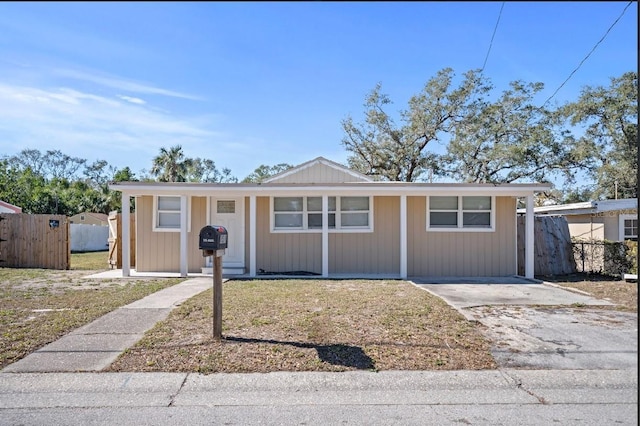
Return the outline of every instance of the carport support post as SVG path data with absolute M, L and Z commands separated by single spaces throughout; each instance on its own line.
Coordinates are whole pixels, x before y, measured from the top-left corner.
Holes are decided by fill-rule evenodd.
M 129 277 L 131 269 L 130 254 L 130 231 L 131 233 L 130 224 L 130 195 L 122 191 L 121 200 L 122 221 L 121 224 L 122 229 L 121 232 L 121 238 L 120 245 L 122 252 L 121 254 L 122 258 L 122 273 L 123 277 Z
M 216 250 L 216 251 L 213 257 L 213 339 L 216 341 L 220 341 L 222 337 L 222 257 L 224 253 L 224 250 Z
M 533 194 L 531 194 L 526 197 L 526 213 L 525 217 L 526 221 L 525 226 L 525 278 L 534 279 L 534 205 L 534 201 Z

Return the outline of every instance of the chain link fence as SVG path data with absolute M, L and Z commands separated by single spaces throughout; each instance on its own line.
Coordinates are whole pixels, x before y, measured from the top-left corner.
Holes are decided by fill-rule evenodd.
M 622 276 L 628 273 L 637 273 L 637 241 L 615 242 L 609 241 L 593 240 L 583 241 L 575 240 L 571 242 L 576 265 L 577 271 L 590 274 L 598 274 L 614 276 Z

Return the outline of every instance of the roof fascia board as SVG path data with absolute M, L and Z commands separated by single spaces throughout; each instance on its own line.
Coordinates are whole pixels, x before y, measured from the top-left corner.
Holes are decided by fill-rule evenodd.
M 234 195 L 264 195 L 262 196 L 297 194 L 314 194 L 351 195 L 356 194 L 365 195 L 407 195 L 411 196 L 459 194 L 482 195 L 527 196 L 535 192 L 549 191 L 550 186 L 543 184 L 478 185 L 468 184 L 438 184 L 402 183 L 388 182 L 384 183 L 374 182 L 365 182 L 356 184 L 326 184 L 318 185 L 300 184 L 296 185 L 262 184 L 136 184 L 121 183 L 108 186 L 110 189 L 123 192 L 131 196 L 150 195 L 176 195 L 209 196 L 217 194 Z

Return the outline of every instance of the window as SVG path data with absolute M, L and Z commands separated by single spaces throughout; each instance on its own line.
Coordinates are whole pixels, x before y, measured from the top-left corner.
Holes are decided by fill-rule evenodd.
M 441 230 L 446 231 L 458 230 L 471 231 L 492 231 L 494 228 L 494 208 L 495 198 L 490 196 L 429 196 L 428 200 L 427 229 L 433 231 Z
M 637 216 L 629 215 L 620 215 L 620 241 L 629 240 L 637 240 L 638 232 L 638 221 Z
M 180 230 L 181 207 L 180 196 L 154 196 L 154 222 L 153 227 L 154 231 L 173 232 L 179 232 Z M 190 223 L 188 223 L 188 228 L 190 228 Z
M 322 230 L 323 226 L 322 207 L 322 197 L 273 197 L 272 202 L 273 222 L 273 230 Z M 371 218 L 370 197 L 333 197 L 328 197 L 328 228 L 332 230 L 371 230 Z

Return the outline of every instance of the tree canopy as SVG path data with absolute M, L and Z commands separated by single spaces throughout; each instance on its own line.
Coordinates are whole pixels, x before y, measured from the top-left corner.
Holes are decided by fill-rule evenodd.
M 266 179 L 280 173 L 285 171 L 294 167 L 295 166 L 285 163 L 281 163 L 273 166 L 261 165 L 255 169 L 252 173 L 243 180 L 242 183 L 257 183 L 262 182 Z
M 560 111 L 563 116 L 568 119 L 572 126 L 578 126 L 584 133 L 577 138 L 577 146 L 582 152 L 591 154 L 585 156 L 587 173 L 597 184 L 591 188 L 591 198 L 637 198 L 638 160 L 638 72 L 628 72 L 617 78 L 611 78 L 610 87 L 584 87 L 578 100 L 564 105 Z
M 478 71 L 467 71 L 457 86 L 453 82 L 455 75 L 452 69 L 445 68 L 429 79 L 421 91 L 409 99 L 407 107 L 395 113 L 389 110 L 392 104 L 389 96 L 383 93 L 379 83 L 367 96 L 364 106 L 364 121 L 356 123 L 350 115 L 341 121 L 344 136 L 341 143 L 349 153 L 348 162 L 351 167 L 363 173 L 383 180 L 420 181 L 430 175 L 461 182 L 509 183 L 527 181 L 551 182 L 554 177 L 563 182 L 558 201 L 589 197 L 607 198 L 621 197 L 637 197 L 637 72 L 629 72 L 618 78 L 612 78 L 610 87 L 584 88 L 579 100 L 557 107 L 536 106 L 535 99 L 545 86 L 540 82 L 511 81 L 508 89 L 496 95 L 492 83 Z M 594 180 L 596 190 L 588 191 L 576 186 L 576 178 L 586 175 Z
M 342 127 L 345 133 L 342 143 L 348 152 L 353 153 L 347 158 L 350 167 L 364 174 L 385 180 L 410 182 L 422 179 L 429 172 L 438 170 L 438 156 L 430 149 L 432 144 L 441 140 L 441 135 L 448 133 L 465 116 L 469 103 L 477 97 L 482 95 L 487 89 L 480 74 L 475 71 L 470 71 L 465 74 L 463 80 L 457 87 L 453 87 L 454 71 L 449 68 L 445 68 L 427 82 L 420 93 L 409 98 L 408 109 L 399 110 L 399 125 L 387 109 L 392 103 L 388 95 L 382 93 L 380 83 L 365 97 L 365 122 L 355 123 L 352 117 L 348 116 L 342 121 Z

